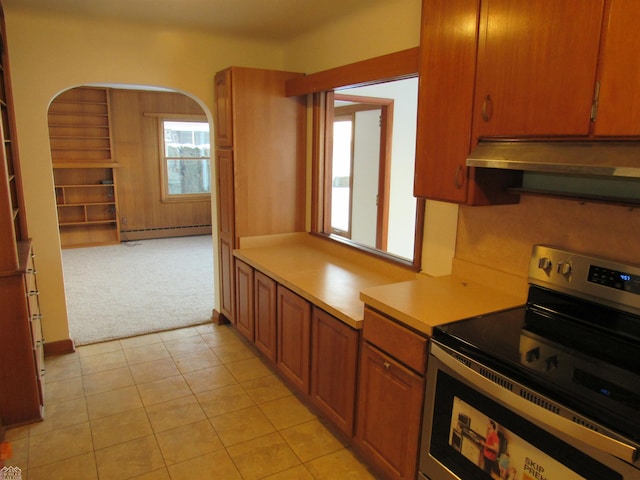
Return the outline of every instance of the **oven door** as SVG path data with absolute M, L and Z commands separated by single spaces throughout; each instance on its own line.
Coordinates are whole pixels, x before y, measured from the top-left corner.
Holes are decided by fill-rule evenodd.
M 420 480 L 467 480 L 490 479 L 527 480 L 630 480 L 640 478 L 640 471 L 632 462 L 637 461 L 638 445 L 594 431 L 595 423 L 585 426 L 557 415 L 559 408 L 551 401 L 525 388 L 487 367 L 432 340 L 428 366 L 420 464 Z

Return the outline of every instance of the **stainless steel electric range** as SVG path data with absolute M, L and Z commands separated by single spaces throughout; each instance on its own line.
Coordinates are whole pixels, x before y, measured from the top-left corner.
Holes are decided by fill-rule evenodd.
M 420 478 L 432 480 L 473 479 L 544 480 L 639 480 L 640 473 L 640 267 L 543 246 L 534 246 L 530 263 L 528 300 L 525 306 L 485 316 L 452 323 L 436 329 L 430 346 L 420 464 Z

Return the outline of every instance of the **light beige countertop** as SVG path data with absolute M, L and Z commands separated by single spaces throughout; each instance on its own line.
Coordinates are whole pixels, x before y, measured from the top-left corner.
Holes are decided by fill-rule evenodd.
M 419 278 L 415 280 L 377 287 L 366 288 L 361 291 L 360 298 L 368 305 L 427 335 L 432 335 L 434 326 L 512 308 L 523 304 L 525 300 L 521 297 L 452 275 L 433 278 Z
M 364 304 L 359 298 L 359 292 L 364 288 L 394 283 L 415 278 L 415 273 L 407 269 L 399 268 L 366 255 L 355 252 L 345 251 L 344 247 L 337 249 L 329 242 L 306 234 L 297 234 L 289 236 L 283 236 L 273 244 L 248 242 L 241 243 L 241 248 L 234 251 L 234 256 L 262 272 L 281 284 L 354 328 L 361 328 L 364 314 Z
M 515 292 L 495 289 L 460 276 L 427 277 L 343 247 L 307 234 L 287 235 L 242 239 L 241 248 L 234 251 L 235 256 L 354 328 L 362 328 L 365 303 L 426 335 L 431 335 L 434 326 L 452 321 L 476 316 L 522 305 L 526 298 L 519 289 Z

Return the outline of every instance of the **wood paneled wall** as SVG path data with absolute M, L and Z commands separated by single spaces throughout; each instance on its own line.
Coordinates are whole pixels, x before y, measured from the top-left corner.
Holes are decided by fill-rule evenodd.
M 120 165 L 117 169 L 118 183 L 118 197 L 122 240 L 130 240 L 211 233 L 211 200 L 193 202 L 163 203 L 161 199 L 161 173 L 160 152 L 158 136 L 158 116 L 162 114 L 195 115 L 204 115 L 202 108 L 192 99 L 180 93 L 113 89 L 111 93 L 111 109 L 113 156 L 115 161 Z M 188 228 L 195 225 L 205 227 Z
M 514 205 L 479 207 L 460 207 L 456 252 L 456 258 L 526 278 L 528 274 L 528 266 L 533 244 L 545 244 L 597 256 L 607 257 L 629 263 L 640 264 L 640 244 L 637 240 L 640 226 L 640 209 L 619 205 L 581 202 L 574 200 L 537 196 L 523 195 L 519 204 Z

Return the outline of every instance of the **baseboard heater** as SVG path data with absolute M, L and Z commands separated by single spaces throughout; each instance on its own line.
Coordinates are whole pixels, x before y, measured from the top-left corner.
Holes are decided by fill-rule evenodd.
M 201 225 L 176 226 L 168 227 L 161 227 L 134 229 L 121 230 L 121 241 L 133 240 L 137 240 L 157 238 L 177 236 L 200 235 L 207 234 L 211 234 L 212 230 L 212 224 L 205 224 Z

